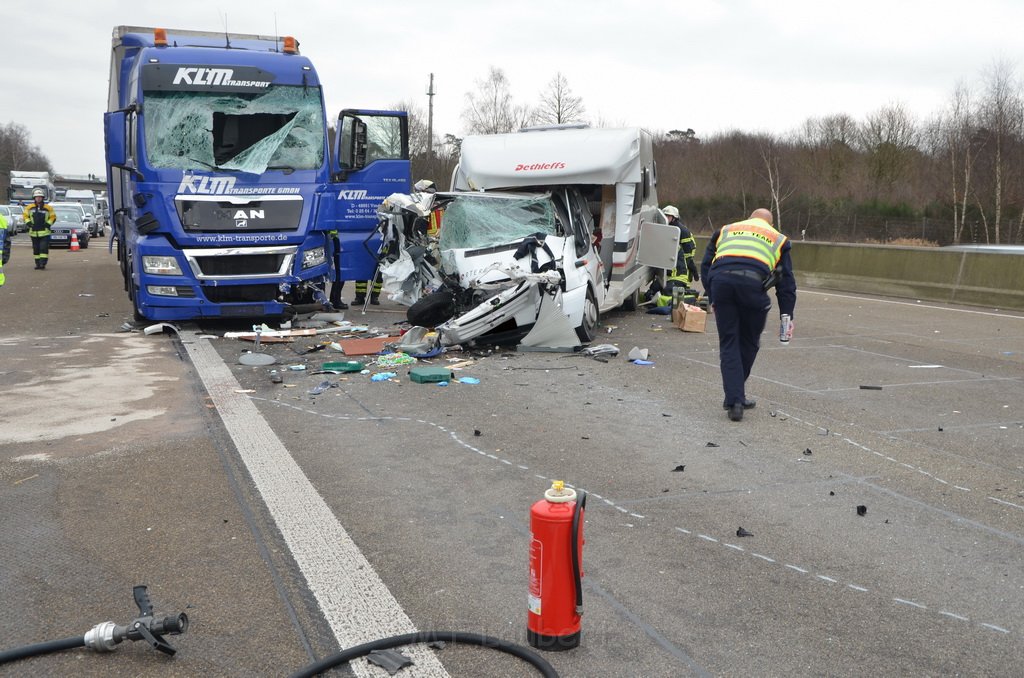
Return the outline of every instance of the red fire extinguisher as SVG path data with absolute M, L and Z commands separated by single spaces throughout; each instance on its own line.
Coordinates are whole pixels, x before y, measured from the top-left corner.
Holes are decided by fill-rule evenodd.
M 581 559 L 583 543 L 583 517 L 586 501 L 586 492 L 566 488 L 563 481 L 555 481 L 542 499 L 532 505 L 530 515 L 531 542 L 530 546 L 527 638 L 530 646 L 546 650 L 567 650 L 578 646 L 580 639 L 582 604 Z

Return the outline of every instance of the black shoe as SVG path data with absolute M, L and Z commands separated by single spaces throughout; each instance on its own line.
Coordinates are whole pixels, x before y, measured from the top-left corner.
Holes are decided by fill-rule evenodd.
M 364 295 L 357 295 L 353 301 L 353 305 L 358 306 L 364 305 L 366 300 Z
M 330 303 L 333 309 L 338 310 L 346 310 L 349 308 L 348 304 L 344 302 L 339 300 L 339 301 Z
M 751 409 L 756 407 L 756 401 L 748 399 L 744 399 L 742 402 L 743 409 Z M 729 410 L 730 406 L 723 401 L 723 409 Z
M 375 306 L 380 305 L 379 295 L 372 295 L 370 299 L 370 304 Z
M 743 417 L 744 407 L 742 402 L 735 402 L 731 407 L 728 413 L 729 419 L 735 422 L 741 421 Z

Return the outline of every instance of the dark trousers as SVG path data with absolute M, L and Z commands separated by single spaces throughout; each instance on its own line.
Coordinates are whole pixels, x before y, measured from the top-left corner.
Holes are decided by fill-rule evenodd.
M 39 268 L 44 268 L 48 260 L 48 255 L 50 240 L 50 235 L 38 237 L 30 235 L 36 267 Z
M 344 283 L 341 279 L 341 247 L 339 238 L 333 235 L 332 241 L 333 277 L 329 299 L 329 303 L 336 308 L 340 307 L 341 299 L 341 294 Z
M 730 406 L 745 399 L 745 384 L 757 355 L 771 302 L 758 280 L 726 272 L 720 272 L 713 276 L 711 283 L 711 298 L 714 304 L 714 313 L 719 336 L 720 364 L 725 396 L 725 405 Z

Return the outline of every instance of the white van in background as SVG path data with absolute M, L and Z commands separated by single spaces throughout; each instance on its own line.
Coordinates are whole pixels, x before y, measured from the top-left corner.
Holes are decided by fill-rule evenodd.
M 81 204 L 84 208 L 87 218 L 86 222 L 91 236 L 103 235 L 102 227 L 98 218 L 99 213 L 96 195 L 92 190 L 76 189 L 68 189 L 65 194 L 63 201 L 69 203 L 73 202 Z

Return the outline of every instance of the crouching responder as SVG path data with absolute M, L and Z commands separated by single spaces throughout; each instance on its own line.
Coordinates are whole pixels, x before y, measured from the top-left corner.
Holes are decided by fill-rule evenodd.
M 31 239 L 36 270 L 44 270 L 47 264 L 51 232 L 50 228 L 56 220 L 56 215 L 52 207 L 45 202 L 45 194 L 43 190 L 38 188 L 33 191 L 33 202 L 25 207 L 23 213 L 24 223 L 28 225 L 28 233 Z
M 8 230 L 8 222 L 4 216 L 0 213 L 0 288 L 5 284 L 5 275 L 3 271 L 3 266 L 9 261 L 11 249 L 11 237 L 13 229 Z
M 680 232 L 675 268 L 666 276 L 664 284 L 656 281 L 650 290 L 651 298 L 656 292 L 656 306 L 671 306 L 674 288 L 690 289 L 691 282 L 696 282 L 700 280 L 700 275 L 694 259 L 696 245 L 692 234 L 680 219 L 680 213 L 675 206 L 669 205 L 662 210 L 668 219 L 668 223 L 679 228 Z

